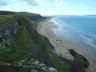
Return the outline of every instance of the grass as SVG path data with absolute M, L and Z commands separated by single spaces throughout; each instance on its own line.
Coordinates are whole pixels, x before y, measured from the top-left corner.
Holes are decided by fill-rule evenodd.
M 18 50 L 14 51 L 10 48 L 4 47 L 0 47 L 0 61 L 11 63 L 18 62 L 23 59 L 27 60 L 31 58 L 34 58 L 31 53 L 26 52 L 24 51 L 20 51 Z
M 14 19 L 14 16 L 12 15 L 8 15 L 6 16 L 1 16 L 0 19 L 0 24 L 8 23 L 10 20 Z
M 14 43 L 14 46 L 12 46 L 16 49 L 22 50 L 26 50 L 26 47 L 27 49 L 30 45 L 28 33 L 25 27 L 21 27 L 16 35 L 15 35 L 13 43 Z

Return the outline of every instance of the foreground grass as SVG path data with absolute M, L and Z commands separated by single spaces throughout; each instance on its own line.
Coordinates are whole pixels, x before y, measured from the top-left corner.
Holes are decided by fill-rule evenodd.
M 12 49 L 5 47 L 0 47 L 0 61 L 11 63 L 14 63 L 19 62 L 19 61 L 24 59 L 25 60 L 29 60 L 27 59 L 33 58 L 32 54 L 31 54 L 27 52 L 16 50 L 18 51 L 13 51 Z

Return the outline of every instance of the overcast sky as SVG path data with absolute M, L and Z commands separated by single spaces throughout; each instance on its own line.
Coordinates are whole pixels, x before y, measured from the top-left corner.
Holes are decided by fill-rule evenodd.
M 16 12 L 21 11 L 25 11 L 29 12 L 38 13 L 42 15 L 84 15 L 95 14 L 96 16 L 96 0 L 0 0 L 0 11 L 4 10 L 11 11 L 18 11 Z

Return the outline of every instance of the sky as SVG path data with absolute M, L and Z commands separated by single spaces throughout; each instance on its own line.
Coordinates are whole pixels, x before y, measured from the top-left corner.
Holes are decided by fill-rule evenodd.
M 4 10 L 8 11 L 12 11 L 21 12 L 19 11 L 26 12 L 24 11 L 28 12 L 37 13 L 43 15 L 93 15 L 95 14 L 96 16 L 96 0 L 0 0 L 0 11 Z

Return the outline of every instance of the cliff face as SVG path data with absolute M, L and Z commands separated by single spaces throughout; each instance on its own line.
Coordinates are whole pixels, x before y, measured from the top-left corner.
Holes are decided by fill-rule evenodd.
M 4 15 L 5 11 L 4 13 L 3 11 L 3 15 L 0 16 L 0 72 L 32 72 L 58 72 L 76 72 L 80 69 L 76 70 L 72 70 L 72 63 L 74 62 L 65 59 L 56 55 L 52 51 L 54 48 L 50 43 L 48 39 L 45 37 L 41 35 L 37 32 L 37 28 L 38 24 L 37 23 L 45 19 L 46 18 L 44 18 L 37 14 L 25 13 L 27 12 L 19 13 L 12 13 L 8 12 L 11 15 Z M 78 71 L 80 72 L 84 72 L 84 68 L 83 70 Z M 75 67 L 77 65 L 76 63 Z M 2 14 L 2 12 L 0 13 Z
M 16 20 L 13 16 L 2 16 L 0 19 L 0 23 L 1 21 L 0 26 L 0 46 L 11 46 L 12 44 L 12 40 L 14 39 L 12 39 L 15 34 L 16 36 L 17 31 L 19 28 L 19 26 Z M 4 20 L 6 19 L 9 18 L 9 20 L 8 21 Z M 2 21 L 3 21 L 3 22 L 2 23 Z
M 46 72 L 51 72 L 51 70 L 55 71 L 55 72 L 59 71 L 60 72 L 66 72 L 64 71 L 68 72 L 70 71 L 70 67 L 68 67 L 65 63 L 65 65 L 61 63 L 61 62 L 58 56 L 57 56 L 53 53 L 51 49 L 52 47 L 47 38 L 41 35 L 37 32 L 37 23 L 45 19 L 46 18 L 44 18 L 37 14 L 37 15 L 35 14 L 17 13 L 13 15 L 13 13 L 10 15 L 4 15 L 4 14 L 0 16 L 0 71 L 2 72 L 3 70 L 9 72 L 11 71 L 8 69 L 12 69 L 15 72 L 18 70 L 19 71 L 30 72 L 30 71 L 34 72 L 34 68 L 36 72 L 37 71 Z M 35 60 L 38 60 L 39 62 L 38 64 L 38 62 L 34 65 Z M 44 64 L 43 66 L 45 69 L 46 70 L 42 69 L 42 63 Z M 33 58 L 34 60 L 32 63 Z M 20 68 L 19 66 L 20 64 Z M 25 69 L 24 67 L 25 65 Z M 39 69 L 38 67 L 39 65 Z

